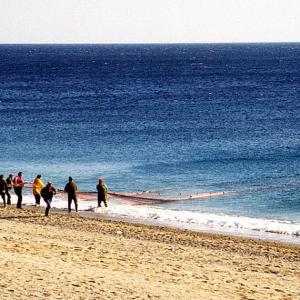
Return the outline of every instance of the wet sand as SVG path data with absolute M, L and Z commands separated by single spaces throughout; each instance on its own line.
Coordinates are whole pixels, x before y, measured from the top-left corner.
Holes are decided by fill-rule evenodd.
M 43 208 L 18 211 L 13 207 L 5 208 L 0 207 L 0 271 L 1 275 L 0 286 L 1 290 L 0 299 L 300 299 L 300 247 L 296 245 L 281 244 L 272 242 L 194 232 L 113 221 L 82 217 L 76 214 L 54 213 L 48 218 L 43 217 Z

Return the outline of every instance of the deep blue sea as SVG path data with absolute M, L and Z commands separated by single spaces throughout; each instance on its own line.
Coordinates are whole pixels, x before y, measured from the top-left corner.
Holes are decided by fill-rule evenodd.
M 21 169 L 25 174 L 25 179 L 30 181 L 41 172 L 45 181 L 50 180 L 60 189 L 64 186 L 69 175 L 73 177 L 82 191 L 94 191 L 99 177 L 104 177 L 111 191 L 121 192 L 152 191 L 166 197 L 187 195 L 185 200 L 135 208 L 127 203 L 116 205 L 121 213 L 156 220 L 176 223 L 180 228 L 189 223 L 195 227 L 204 225 L 219 231 L 233 229 L 237 232 L 249 231 L 266 233 L 271 232 L 296 237 L 300 232 L 300 44 L 183 44 L 179 45 L 0 45 L 0 113 L 1 119 L 0 174 L 16 173 Z M 234 193 L 198 200 L 188 199 L 192 193 L 236 191 Z M 117 210 L 111 201 L 111 213 L 118 214 Z

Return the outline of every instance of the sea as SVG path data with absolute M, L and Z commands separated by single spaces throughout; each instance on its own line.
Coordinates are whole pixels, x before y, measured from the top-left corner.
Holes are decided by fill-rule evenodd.
M 51 181 L 59 189 L 63 189 L 69 176 L 73 177 L 81 192 L 94 192 L 99 179 L 103 177 L 111 192 L 154 197 L 175 201 L 133 201 L 111 197 L 108 208 L 97 208 L 96 198 L 78 202 L 80 210 L 114 218 L 192 230 L 214 232 L 296 243 L 300 243 L 300 43 L 275 44 L 144 44 L 114 45 L 0 45 L 0 175 L 23 171 L 25 181 L 31 181 L 40 173 L 44 182 Z M 53 207 L 67 208 L 66 199 L 58 193 L 53 202 Z M 30 190 L 24 192 L 24 203 L 33 204 L 34 200 Z M 198 199 L 196 195 L 209 195 Z

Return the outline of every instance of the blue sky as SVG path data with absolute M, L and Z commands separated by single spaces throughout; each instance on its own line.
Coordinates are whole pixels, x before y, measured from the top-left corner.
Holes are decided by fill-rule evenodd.
M 300 42 L 300 0 L 14 0 L 13 0 L 0 0 L 0 43 L 141 43 L 220 42 Z

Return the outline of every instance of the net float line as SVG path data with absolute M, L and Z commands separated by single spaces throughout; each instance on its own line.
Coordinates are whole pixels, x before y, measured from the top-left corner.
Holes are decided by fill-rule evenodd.
M 144 196 L 145 194 L 149 194 L 149 192 L 143 193 L 137 192 L 139 193 L 131 192 L 133 193 L 111 192 L 107 192 L 110 196 L 118 199 L 127 200 L 139 204 L 150 203 L 154 204 L 155 203 L 160 203 L 177 201 L 190 200 L 201 200 L 201 199 L 205 200 L 211 198 L 230 195 L 234 194 L 245 193 L 265 192 L 269 192 L 279 190 L 286 190 L 298 188 L 300 187 L 300 183 L 295 184 L 284 184 L 280 185 L 263 187 L 244 189 L 226 191 L 212 192 L 206 192 L 194 194 L 178 197 L 165 198 L 161 197 L 149 196 Z M 95 199 L 97 192 L 78 192 L 78 195 L 81 196 L 81 200 L 86 201 Z
M 300 187 L 300 183 L 293 184 L 285 184 L 269 186 L 265 186 L 254 188 L 242 189 L 226 191 L 210 192 L 206 192 L 177 197 L 162 197 L 150 196 L 152 194 L 148 191 L 144 192 L 108 192 L 108 195 L 114 198 L 125 200 L 139 204 L 157 204 L 166 202 L 170 202 L 188 200 L 204 200 L 209 198 L 229 195 L 233 194 L 246 193 L 263 192 L 267 192 L 279 190 L 285 190 L 298 188 Z M 91 201 L 96 199 L 97 193 L 96 191 L 84 191 L 76 193 L 81 201 Z M 57 193 L 66 193 L 61 189 L 57 189 Z M 25 186 L 23 188 L 32 189 L 32 186 Z M 145 196 L 147 193 L 149 196 Z
M 144 193 L 136 192 L 129 193 L 115 192 L 108 192 L 108 195 L 114 198 L 125 200 L 128 200 L 132 202 L 136 202 L 141 203 L 141 202 L 150 203 L 148 202 L 154 203 L 171 202 L 176 201 L 180 201 L 190 199 L 198 199 L 207 198 L 215 196 L 223 195 L 226 193 L 224 192 L 209 192 L 187 196 L 178 197 L 166 198 L 150 196 L 141 196 L 141 194 L 144 195 Z M 87 191 L 85 192 L 77 192 L 77 194 L 81 200 L 85 201 L 94 200 L 97 195 L 97 192 L 91 192 Z M 59 190 L 59 192 L 64 192 L 60 190 Z

